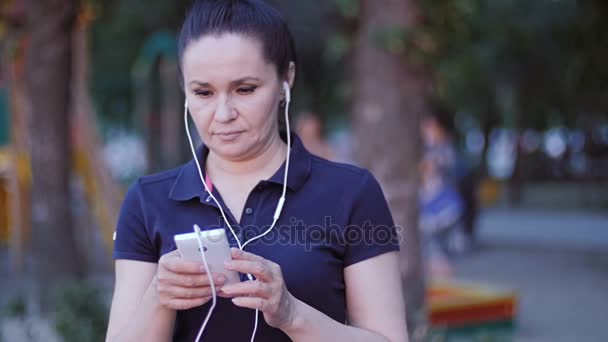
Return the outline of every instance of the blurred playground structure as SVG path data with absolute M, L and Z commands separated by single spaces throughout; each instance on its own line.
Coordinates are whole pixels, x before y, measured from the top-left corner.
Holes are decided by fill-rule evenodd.
M 2 63 L 0 70 L 0 117 L 5 125 L 0 125 L 4 129 L 0 137 L 0 174 L 2 178 L 0 194 L 2 208 L 0 212 L 0 236 L 3 242 L 8 242 L 12 265 L 17 270 L 23 270 L 23 250 L 31 235 L 30 214 L 30 190 L 32 186 L 29 151 L 30 147 L 28 125 L 33 116 L 30 112 L 25 90 L 24 49 L 27 40 L 17 34 L 9 35 L 5 32 L 6 42 L 3 46 Z M 112 246 L 111 237 L 122 193 L 119 185 L 112 177 L 103 158 L 103 151 L 95 114 L 89 96 L 88 76 L 89 64 L 87 32 L 93 14 L 85 9 L 78 19 L 78 27 L 74 34 L 74 49 L 72 107 L 73 126 L 71 130 L 73 146 L 72 166 L 77 179 L 80 184 L 95 222 L 108 249 Z
M 517 304 L 517 296 L 514 292 L 468 283 L 456 282 L 436 281 L 431 283 L 427 291 L 428 315 L 429 324 L 432 328 L 429 334 L 429 340 L 448 340 L 460 338 L 467 338 L 482 339 L 482 336 L 492 336 L 499 341 L 512 339 L 516 324 Z
M 82 229 L 97 230 L 91 233 L 101 236 L 109 256 L 113 245 L 112 238 L 114 227 L 124 190 L 124 181 L 130 181 L 134 174 L 118 175 L 111 167 L 116 154 L 123 154 L 119 164 L 132 163 L 137 164 L 137 158 L 128 155 L 131 151 L 125 151 L 125 146 L 117 146 L 112 157 L 105 151 L 102 127 L 93 107 L 89 91 L 90 83 L 89 29 L 95 14 L 92 6 L 84 6 L 78 18 L 78 27 L 74 34 L 73 45 L 74 54 L 72 96 L 72 165 L 75 181 L 75 191 L 82 191 L 93 223 Z M 30 238 L 30 191 L 32 184 L 30 165 L 28 123 L 33 117 L 30 112 L 25 90 L 24 50 L 28 40 L 21 34 L 0 29 L 0 36 L 3 40 L 0 73 L 0 243 L 8 244 L 12 266 L 17 270 L 23 270 L 23 251 Z M 181 95 L 177 86 L 178 68 L 174 37 L 165 31 L 151 36 L 143 47 L 133 67 L 131 78 L 135 100 L 133 121 L 137 132 L 145 142 L 144 161 L 143 166 L 148 165 L 148 170 L 137 170 L 137 172 L 149 172 L 174 165 L 181 161 L 181 121 L 173 119 L 172 112 L 179 107 Z

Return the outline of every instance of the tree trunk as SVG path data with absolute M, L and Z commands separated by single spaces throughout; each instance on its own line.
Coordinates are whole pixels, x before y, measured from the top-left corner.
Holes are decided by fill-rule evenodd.
M 420 18 L 415 0 L 362 0 L 361 6 L 359 30 L 355 39 L 354 53 L 353 98 L 353 123 L 356 156 L 361 165 L 370 169 L 379 180 L 382 185 L 395 221 L 400 231 L 401 259 L 409 328 L 413 341 L 419 333 L 418 328 L 425 319 L 424 306 L 424 285 L 418 234 L 418 163 L 420 151 L 419 124 L 420 115 L 428 110 L 428 102 L 430 79 L 427 69 L 422 66 L 409 63 L 403 54 L 392 52 L 387 48 L 383 48 L 375 38 L 384 32 L 400 30 L 404 33 L 417 25 Z
M 95 219 L 95 222 L 89 222 L 86 227 L 79 228 L 77 232 L 85 236 L 80 246 L 80 250 L 85 251 L 88 263 L 86 269 L 100 270 L 108 268 L 113 263 L 110 257 L 113 246 L 112 238 L 122 199 L 124 195 L 118 183 L 113 178 L 103 154 L 103 145 L 97 118 L 91 99 L 89 81 L 90 60 L 89 53 L 89 28 L 93 19 L 91 10 L 83 9 L 83 13 L 80 17 L 78 25 L 73 34 L 72 87 L 72 124 L 74 135 L 71 140 L 74 145 L 74 170 L 82 181 L 90 215 L 83 217 L 80 222 Z M 100 236 L 105 244 L 107 254 L 100 253 L 97 243 Z
M 162 123 L 160 129 L 161 133 L 160 138 L 161 142 L 162 168 L 173 168 L 185 161 L 182 157 L 182 148 L 184 139 L 182 139 L 182 130 L 183 120 L 176 120 L 176 114 L 183 108 L 180 104 L 181 100 L 181 95 L 178 87 L 174 86 L 179 83 L 179 67 L 176 60 L 165 57 L 161 57 L 159 65 L 161 107 L 160 122 Z
M 26 79 L 32 111 L 31 133 L 32 145 L 31 157 L 32 165 L 32 241 L 29 254 L 36 288 L 34 294 L 42 312 L 49 311 L 50 295 L 61 282 L 79 275 L 81 270 L 72 224 L 70 205 L 70 170 L 71 166 L 70 129 L 70 86 L 72 65 L 71 38 L 77 12 L 76 0 L 47 0 L 28 2 L 28 23 L 29 42 L 26 60 Z
M 30 163 L 31 135 L 29 130 L 31 119 L 31 110 L 27 96 L 23 63 L 25 46 L 21 30 L 13 26 L 8 32 L 5 48 L 6 50 L 2 52 L 3 66 L 7 71 L 7 82 L 10 86 L 9 102 L 11 146 L 11 150 L 14 167 L 14 176 L 12 182 L 10 224 L 11 228 L 10 237 L 10 251 L 9 260 L 12 272 L 17 275 L 22 275 L 25 270 L 24 248 L 31 235 L 30 206 L 31 208 L 31 176 Z M 12 48 L 12 53 L 7 52 Z

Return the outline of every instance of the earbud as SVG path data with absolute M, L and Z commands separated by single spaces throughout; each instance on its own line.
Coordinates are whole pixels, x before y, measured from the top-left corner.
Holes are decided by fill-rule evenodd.
M 285 93 L 285 98 L 286 102 L 290 102 L 290 87 L 288 83 L 288 82 L 285 81 L 283 84 L 283 88 Z
M 187 108 L 188 106 L 188 99 L 186 98 L 184 103 L 184 107 Z

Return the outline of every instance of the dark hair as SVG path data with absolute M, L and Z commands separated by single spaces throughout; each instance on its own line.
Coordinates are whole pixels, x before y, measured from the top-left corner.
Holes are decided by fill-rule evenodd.
M 291 34 L 283 17 L 277 10 L 261 0 L 196 0 L 188 13 L 180 33 L 178 44 L 178 55 L 181 68 L 184 51 L 190 42 L 208 34 L 220 35 L 224 33 L 235 33 L 247 35 L 260 40 L 262 44 L 264 56 L 268 62 L 273 63 L 276 67 L 279 77 L 286 77 L 290 61 L 296 62 L 295 45 Z
M 454 111 L 448 106 L 444 103 L 438 100 L 433 100 L 430 107 L 430 112 L 426 116 L 426 118 L 434 120 L 448 135 L 455 136 L 457 132 L 454 121 L 455 115 Z

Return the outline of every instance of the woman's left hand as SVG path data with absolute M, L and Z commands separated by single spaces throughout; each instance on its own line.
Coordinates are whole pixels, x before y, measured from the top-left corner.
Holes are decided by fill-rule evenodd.
M 270 326 L 283 330 L 290 327 L 294 318 L 297 299 L 290 294 L 287 289 L 285 284 L 280 266 L 273 262 L 251 253 L 231 248 L 232 260 L 225 263 L 226 269 L 248 274 L 252 274 L 256 279 L 252 281 L 241 282 L 235 284 L 225 285 L 218 294 L 219 296 L 231 298 L 233 303 L 238 306 L 253 309 L 257 309 L 263 312 L 265 320 Z

